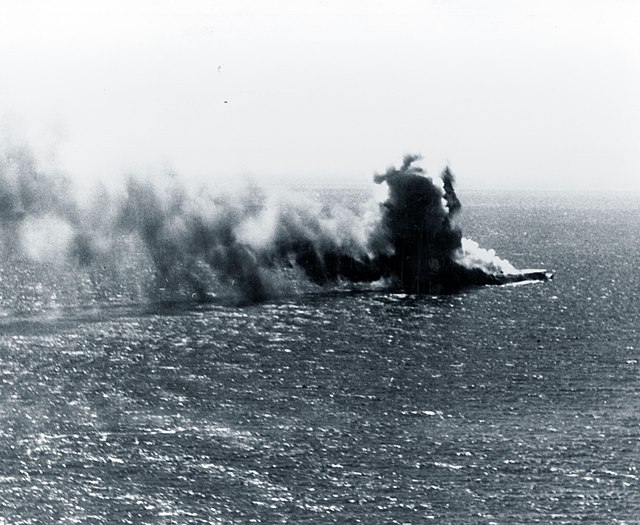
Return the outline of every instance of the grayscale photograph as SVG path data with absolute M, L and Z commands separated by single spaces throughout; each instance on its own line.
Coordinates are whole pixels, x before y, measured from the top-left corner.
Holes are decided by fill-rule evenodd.
M 348 0 L 0 0 L 0 525 L 391 524 L 640 524 L 640 3 L 632 0 Z

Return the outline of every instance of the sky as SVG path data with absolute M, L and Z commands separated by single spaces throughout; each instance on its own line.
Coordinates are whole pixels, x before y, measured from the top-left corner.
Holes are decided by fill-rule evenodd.
M 463 189 L 640 189 L 640 2 L 612 0 L 452 1 L 222 0 L 215 2 L 191 0 L 64 1 L 2 0 L 0 7 L 0 143 L 28 142 L 44 168 L 55 168 L 80 181 L 114 180 L 127 174 L 173 172 L 186 179 L 211 183 L 248 177 L 265 184 L 364 184 L 408 153 L 422 154 L 427 172 L 434 175 L 449 164 Z

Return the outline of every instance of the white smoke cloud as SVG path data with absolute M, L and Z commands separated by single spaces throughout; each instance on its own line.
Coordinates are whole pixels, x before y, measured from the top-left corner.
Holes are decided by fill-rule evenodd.
M 499 258 L 494 250 L 481 248 L 477 242 L 463 237 L 461 247 L 456 254 L 456 261 L 467 269 L 482 268 L 491 273 L 498 274 L 515 275 L 520 272 L 507 260 Z

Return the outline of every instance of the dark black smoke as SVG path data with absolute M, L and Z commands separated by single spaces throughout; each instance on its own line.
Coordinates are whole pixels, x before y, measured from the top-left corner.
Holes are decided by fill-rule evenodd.
M 400 169 L 391 168 L 383 175 L 375 175 L 375 182 L 388 184 L 389 197 L 382 205 L 382 217 L 381 226 L 393 248 L 393 254 L 378 260 L 385 275 L 390 277 L 403 290 L 409 293 L 435 293 L 452 290 L 457 287 L 456 281 L 458 270 L 455 266 L 456 251 L 460 249 L 462 236 L 460 229 L 453 224 L 453 218 L 460 205 L 452 187 L 453 177 L 447 169 L 443 175 L 444 188 L 437 185 L 424 175 L 423 170 L 414 164 L 418 157 L 406 156 Z

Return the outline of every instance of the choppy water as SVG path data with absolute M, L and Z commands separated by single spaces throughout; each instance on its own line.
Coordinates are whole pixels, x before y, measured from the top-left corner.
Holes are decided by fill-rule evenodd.
M 416 297 L 382 293 L 323 292 L 294 294 L 253 306 L 142 301 L 135 269 L 111 282 L 46 267 L 2 264 L 0 278 L 0 523 L 406 523 L 640 523 L 640 273 L 640 202 L 633 196 L 594 198 L 475 194 L 464 197 L 463 232 L 518 265 L 555 269 L 557 277 L 550 283 L 477 289 L 446 297 Z

